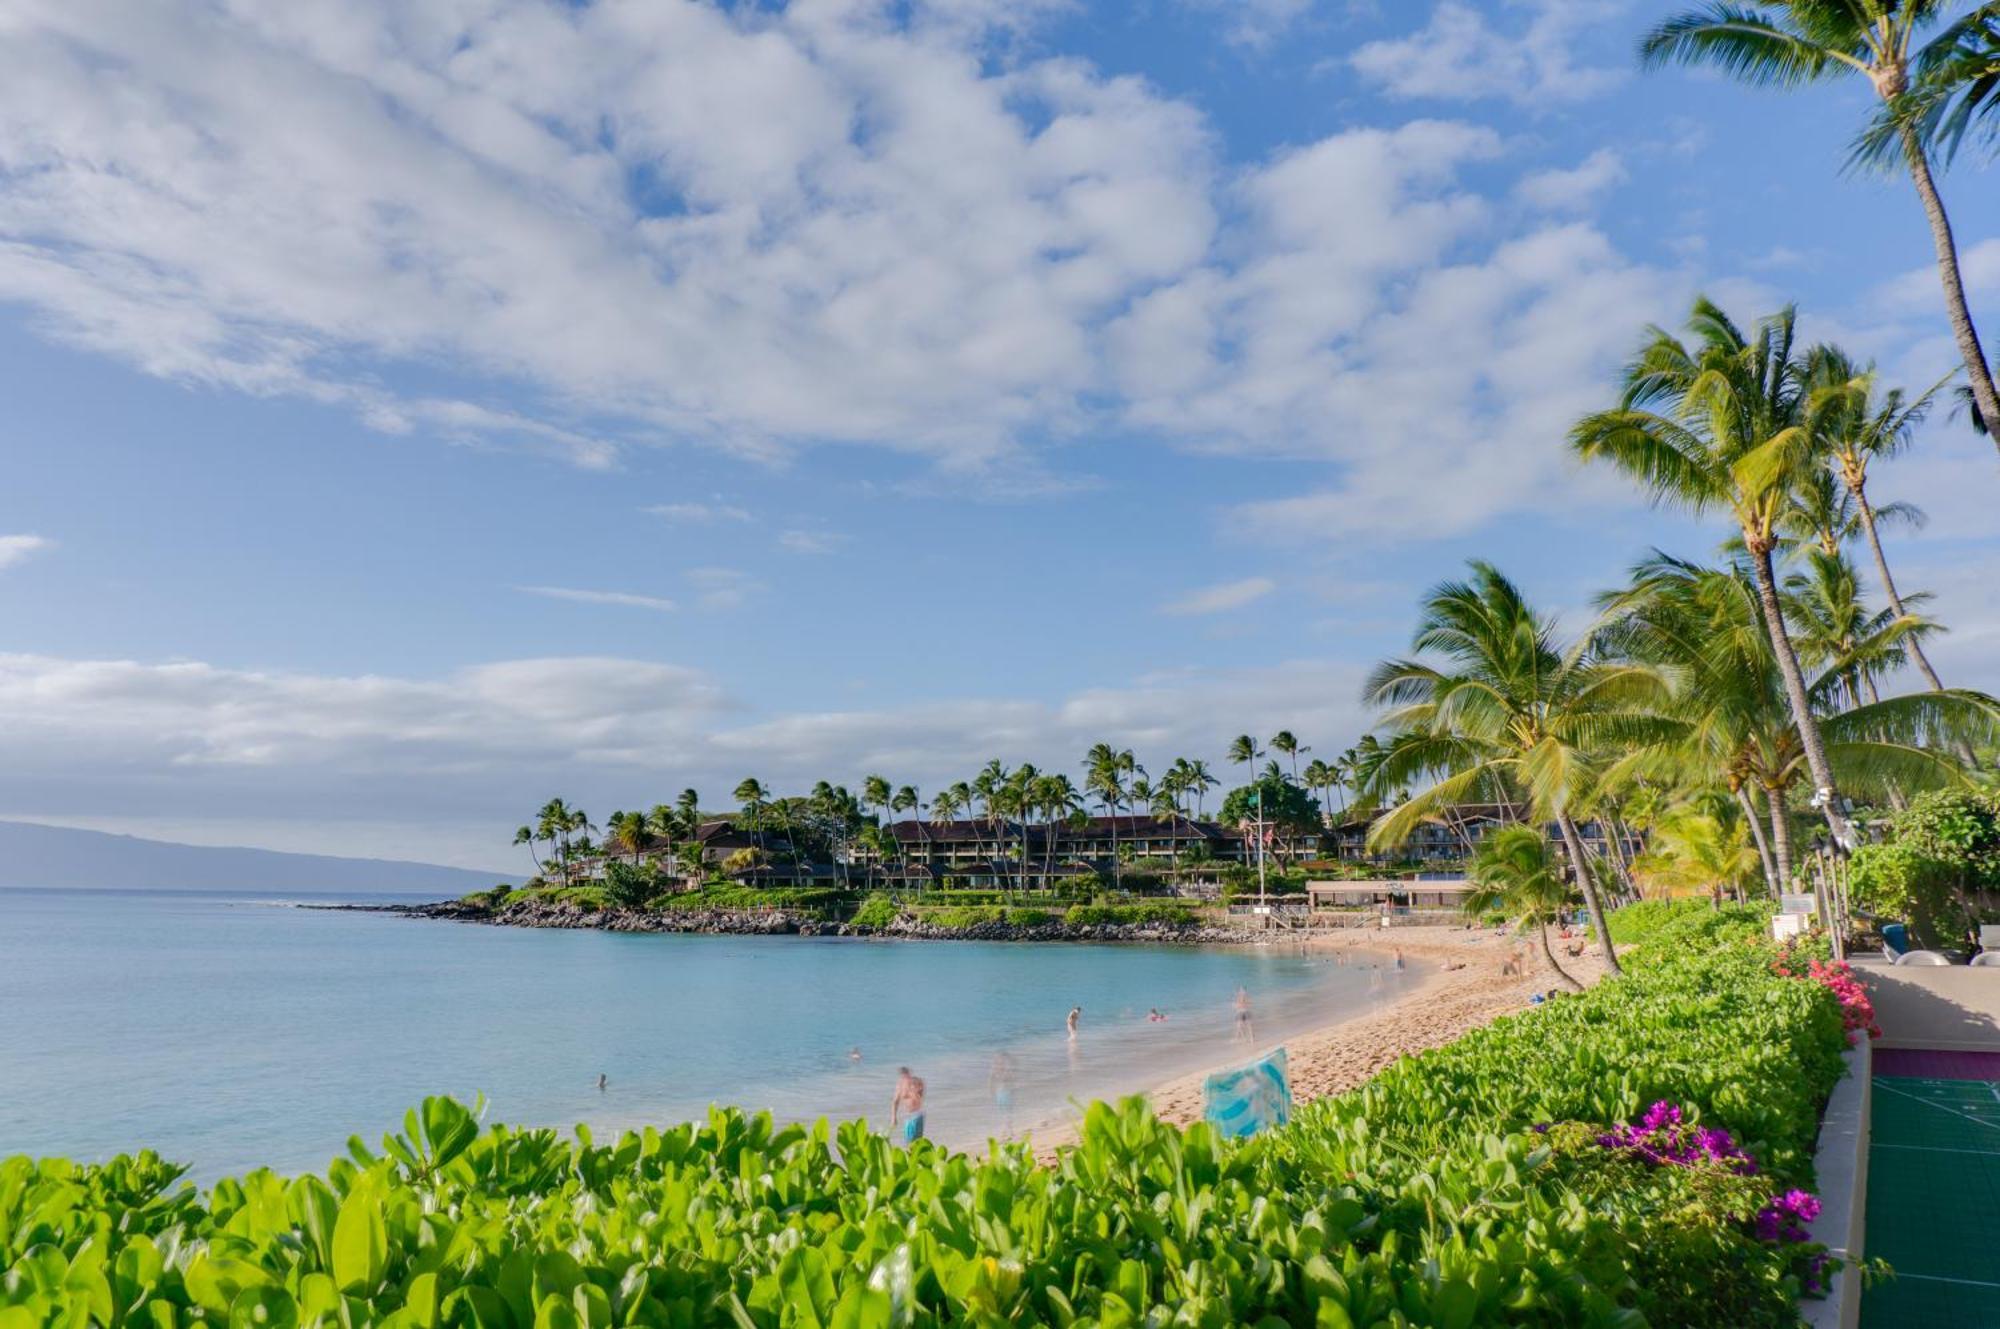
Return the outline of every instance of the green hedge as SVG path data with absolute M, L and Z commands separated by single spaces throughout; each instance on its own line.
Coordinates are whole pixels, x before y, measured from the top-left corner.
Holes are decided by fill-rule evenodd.
M 97 1166 L 11 1158 L 0 1172 L 0 1325 L 97 1322 L 159 1329 L 196 1324 L 602 1329 L 621 1325 L 882 1328 L 893 1325 L 1221 1326 L 1791 1324 L 1805 1250 L 1757 1241 L 1748 1220 L 1769 1194 L 1804 1180 L 1816 1108 L 1837 1075 L 1843 1038 L 1835 1000 L 1817 983 L 1775 975 L 1770 947 L 1689 918 L 1659 929 L 1660 962 L 1477 1031 L 1447 1047 L 1397 1064 L 1360 1091 L 1302 1110 L 1289 1128 L 1240 1145 L 1156 1122 L 1137 1101 L 1088 1109 L 1080 1143 L 1043 1166 L 1021 1145 L 967 1157 L 927 1144 L 900 1150 L 856 1123 L 795 1129 L 720 1109 L 703 1123 L 595 1140 L 478 1125 L 457 1103 L 430 1099 L 377 1154 L 356 1143 L 320 1177 L 284 1178 L 262 1171 L 196 1193 L 149 1154 Z M 1755 1178 L 1712 1168 L 1652 1167 L 1595 1139 L 1661 1098 L 1736 1134 L 1764 1165 Z

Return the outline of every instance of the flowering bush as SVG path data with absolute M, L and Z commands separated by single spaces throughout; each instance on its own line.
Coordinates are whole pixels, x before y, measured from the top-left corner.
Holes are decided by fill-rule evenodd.
M 1845 962 L 1828 962 L 1812 957 L 1807 958 L 1803 970 L 1798 966 L 1796 952 L 1787 949 L 1773 966 L 1774 971 L 1783 976 L 1816 981 L 1829 990 L 1838 1002 L 1848 1045 L 1854 1046 L 1857 1031 L 1865 1031 L 1870 1039 L 1880 1038 L 1881 1031 L 1875 1020 L 1872 1002 L 1865 988 Z
M 1646 1162 L 1656 1165 L 1692 1166 L 1701 1163 L 1714 1163 L 1742 1175 L 1756 1175 L 1756 1162 L 1738 1147 L 1728 1130 L 1699 1127 L 1684 1122 L 1682 1108 L 1669 1102 L 1657 1101 L 1637 1123 L 1620 1125 L 1596 1138 L 1602 1147 L 1629 1150 Z

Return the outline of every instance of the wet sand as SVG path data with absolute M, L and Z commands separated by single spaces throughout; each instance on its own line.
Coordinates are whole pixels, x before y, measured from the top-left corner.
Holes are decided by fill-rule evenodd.
M 1203 1081 L 1214 1070 L 1251 1062 L 1280 1044 L 1286 1048 L 1294 1100 L 1301 1103 L 1354 1088 L 1402 1056 L 1440 1046 L 1503 1014 L 1526 1009 L 1533 994 L 1561 985 L 1532 938 L 1496 936 L 1492 929 L 1423 927 L 1382 931 L 1354 929 L 1313 938 L 1306 944 L 1319 951 L 1382 954 L 1396 947 L 1423 966 L 1392 1003 L 1282 1042 L 1257 1044 L 1207 1070 L 1154 1085 L 1144 1093 L 1161 1119 L 1183 1125 L 1201 1116 Z M 1587 985 L 1601 977 L 1605 967 L 1593 944 L 1574 960 L 1564 952 L 1567 944 L 1552 935 L 1551 943 L 1564 970 Z M 1045 1153 L 1076 1139 L 1078 1117 L 1074 1113 L 1038 1124 L 1030 1134 L 1039 1152 Z M 1522 962 L 1519 976 L 1502 973 L 1506 959 L 1517 952 Z

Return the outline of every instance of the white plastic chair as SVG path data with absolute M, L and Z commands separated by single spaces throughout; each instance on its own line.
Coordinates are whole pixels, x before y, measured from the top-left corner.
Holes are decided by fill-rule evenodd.
M 1970 965 L 1977 967 L 2000 967 L 2000 951 L 1989 951 L 1981 951 L 1970 960 Z
M 1894 962 L 1898 966 L 1948 966 L 1952 963 L 1949 958 L 1939 952 L 1928 950 L 1912 950 L 1897 957 Z

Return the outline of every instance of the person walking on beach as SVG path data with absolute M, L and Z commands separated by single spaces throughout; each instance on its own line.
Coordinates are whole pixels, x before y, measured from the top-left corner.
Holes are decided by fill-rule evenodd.
M 1393 968 L 1396 972 L 1403 972 L 1406 968 L 1403 953 L 1399 947 L 1394 949 L 1393 953 L 1394 957 Z
M 1077 1040 L 1081 1010 L 1080 1005 L 1073 1006 L 1066 1019 L 1067 1037 L 1072 1041 Z
M 900 1125 L 902 1141 L 908 1147 L 923 1138 L 925 1129 L 925 1082 L 912 1074 L 908 1066 L 899 1067 L 897 1083 L 892 1098 L 892 1131 Z
M 1235 1020 L 1234 1039 L 1240 1042 L 1254 1042 L 1254 1034 L 1250 996 L 1245 988 L 1239 984 L 1234 997 Z
M 1011 1138 L 1013 1133 L 1012 1111 L 1014 1095 L 1014 1071 L 1012 1057 L 1004 1050 L 996 1052 L 989 1073 L 989 1090 L 995 1107 L 1000 1117 L 1003 1138 Z

